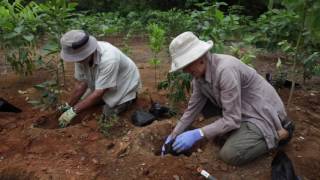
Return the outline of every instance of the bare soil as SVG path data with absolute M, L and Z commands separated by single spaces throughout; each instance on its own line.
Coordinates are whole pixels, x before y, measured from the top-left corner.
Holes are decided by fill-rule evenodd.
M 154 90 L 154 71 L 147 61 L 152 57 L 146 40 L 137 38 L 130 42 L 131 52 L 129 56 L 134 60 L 139 68 L 143 82 L 143 88 L 134 107 L 127 112 L 121 115 L 119 121 L 110 129 L 108 137 L 99 132 L 97 120 L 97 115 L 101 114 L 101 107 L 95 107 L 77 117 L 71 126 L 62 129 L 57 127 L 57 114 L 52 110 L 41 111 L 32 107 L 25 99 L 34 97 L 38 94 L 31 86 L 49 79 L 50 75 L 44 71 L 37 71 L 31 76 L 22 78 L 12 73 L 2 74 L 0 80 L 0 96 L 24 110 L 21 114 L 5 113 L 0 113 L 0 179 L 173 179 L 177 180 L 204 179 L 196 171 L 197 167 L 202 167 L 218 179 L 271 179 L 271 163 L 275 150 L 244 166 L 238 167 L 227 165 L 218 158 L 219 147 L 210 141 L 203 143 L 195 149 L 191 156 L 174 156 L 168 155 L 164 157 L 159 156 L 161 145 L 176 123 L 179 116 L 154 122 L 150 125 L 145 127 L 134 127 L 130 121 L 130 117 L 133 111 L 139 109 L 146 109 L 150 106 L 149 95 L 163 104 L 167 103 L 166 92 Z M 320 96 L 318 80 L 312 80 L 312 88 L 298 89 L 295 93 L 293 104 L 287 111 L 296 124 L 296 129 L 293 139 L 284 149 L 293 162 L 297 174 L 305 179 L 320 179 Z M 260 73 L 274 71 L 276 58 L 263 56 L 258 58 L 255 66 Z M 67 82 L 62 98 L 66 100 L 71 91 L 73 83 L 73 64 L 67 64 Z M 169 68 L 169 57 L 165 51 L 161 55 L 162 64 L 159 77 L 163 79 Z M 104 39 L 121 48 L 121 38 L 111 38 Z M 289 94 L 289 89 L 280 89 L 279 93 L 285 103 Z M 193 127 L 199 127 L 212 121 L 207 119 L 195 122 Z M 18 90 L 27 91 L 21 95 Z M 40 124 L 35 126 L 35 122 Z

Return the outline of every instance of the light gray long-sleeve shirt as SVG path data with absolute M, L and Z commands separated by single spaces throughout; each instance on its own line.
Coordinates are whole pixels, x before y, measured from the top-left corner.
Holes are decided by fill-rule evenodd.
M 207 61 L 206 71 L 204 78 L 192 79 L 193 91 L 186 110 L 174 129 L 171 135 L 175 136 L 181 133 L 195 120 L 202 110 L 208 99 L 216 105 L 222 108 L 222 117 L 212 123 L 201 128 L 207 138 L 213 138 L 218 135 L 222 135 L 232 130 L 239 128 L 242 121 L 248 121 L 255 124 L 263 134 L 269 149 L 276 147 L 278 142 L 278 138 L 277 131 L 282 128 L 281 121 L 285 120 L 287 115 L 282 101 L 273 87 L 261 76 L 252 68 L 246 65 L 236 58 L 232 56 L 220 54 L 212 54 L 211 59 Z

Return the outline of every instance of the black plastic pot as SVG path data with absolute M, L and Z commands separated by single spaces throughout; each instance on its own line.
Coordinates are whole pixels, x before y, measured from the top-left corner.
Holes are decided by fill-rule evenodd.
M 8 102 L 2 98 L 0 98 L 0 112 L 11 112 L 18 113 L 22 112 L 22 110 L 16 107 Z

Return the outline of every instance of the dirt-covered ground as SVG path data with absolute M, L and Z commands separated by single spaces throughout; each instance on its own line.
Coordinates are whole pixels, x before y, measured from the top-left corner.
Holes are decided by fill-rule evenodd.
M 148 94 L 151 94 L 153 99 L 163 103 L 167 102 L 165 92 L 155 92 L 154 87 L 154 71 L 147 61 L 151 58 L 151 53 L 147 45 L 147 40 L 136 38 L 130 42 L 131 51 L 130 55 L 139 68 L 143 82 L 143 88 L 136 105 L 126 113 L 121 116 L 119 121 L 111 128 L 107 138 L 99 132 L 96 115 L 102 112 L 99 107 L 92 108 L 87 112 L 81 114 L 71 126 L 63 129 L 55 128 L 55 125 L 39 127 L 34 127 L 33 123 L 41 117 L 49 121 L 56 118 L 52 111 L 42 111 L 35 109 L 25 101 L 26 97 L 32 98 L 36 92 L 31 86 L 48 79 L 50 75 L 44 71 L 35 72 L 33 76 L 22 78 L 12 73 L 2 74 L 0 80 L 0 96 L 24 110 L 21 114 L 6 113 L 0 113 L 0 179 L 172 179 L 176 180 L 205 179 L 196 172 L 197 166 L 205 169 L 218 179 L 271 179 L 271 163 L 275 150 L 248 164 L 240 167 L 230 166 L 218 159 L 217 154 L 219 147 L 212 142 L 205 142 L 196 148 L 191 156 L 174 156 L 168 155 L 164 157 L 159 156 L 160 148 L 166 135 L 168 135 L 174 126 L 179 116 L 155 122 L 145 127 L 134 127 L 130 121 L 130 116 L 135 109 L 146 109 L 150 106 Z M 287 112 L 296 124 L 296 130 L 292 141 L 285 147 L 285 151 L 293 162 L 297 174 L 305 179 L 320 179 L 320 83 L 317 79 L 308 84 L 308 88 L 298 89 L 295 93 L 293 104 Z M 276 58 L 264 56 L 259 56 L 254 67 L 262 74 L 274 70 Z M 63 97 L 67 98 L 72 86 L 73 65 L 67 64 L 67 81 Z M 169 66 L 169 58 L 165 51 L 161 56 L 162 62 L 160 78 L 164 78 Z M 288 89 L 282 89 L 278 92 L 286 103 L 288 95 Z M 121 47 L 121 38 L 110 38 L 106 40 Z M 199 127 L 210 122 L 211 120 L 199 120 L 192 126 Z

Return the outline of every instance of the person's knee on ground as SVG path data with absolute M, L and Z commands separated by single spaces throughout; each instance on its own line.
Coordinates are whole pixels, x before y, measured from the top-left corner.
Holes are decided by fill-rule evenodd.
M 114 115 L 118 115 L 123 112 L 127 110 L 128 110 L 129 107 L 136 102 L 136 98 L 132 100 L 131 100 L 116 106 L 112 108 L 110 107 L 106 104 L 103 106 L 103 113 L 104 117 L 109 117 Z
M 253 124 L 248 122 L 243 122 L 245 123 L 241 123 L 241 128 L 236 131 L 232 133 L 225 143 L 219 153 L 221 159 L 229 164 L 234 165 L 241 165 L 249 162 L 253 160 L 262 155 L 268 151 L 267 145 L 260 130 Z
M 238 149 L 231 147 L 227 146 L 223 146 L 223 147 L 219 152 L 219 158 L 225 162 L 231 165 L 240 165 L 244 164 L 248 162 L 249 161 L 244 158 L 245 157 L 243 153 L 241 153 Z

